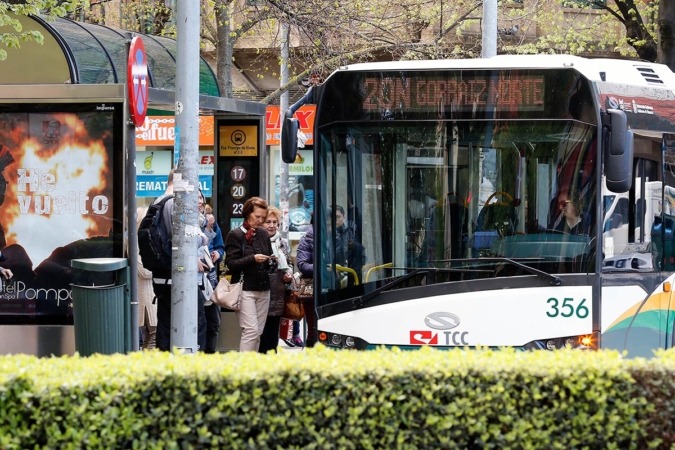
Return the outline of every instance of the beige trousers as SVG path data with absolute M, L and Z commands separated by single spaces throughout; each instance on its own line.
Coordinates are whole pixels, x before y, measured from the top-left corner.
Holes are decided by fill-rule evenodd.
M 253 351 L 257 352 L 259 348 L 260 338 L 264 328 L 269 307 L 270 295 L 270 291 L 242 291 L 241 308 L 236 314 L 242 331 L 240 343 L 240 352 Z

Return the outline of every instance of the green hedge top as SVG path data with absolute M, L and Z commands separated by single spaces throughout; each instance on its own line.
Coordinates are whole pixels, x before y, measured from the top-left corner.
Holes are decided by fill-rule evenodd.
M 519 352 L 512 350 L 403 351 L 382 349 L 368 352 L 334 351 L 320 347 L 303 351 L 282 351 L 278 354 L 230 353 L 219 355 L 181 355 L 155 351 L 111 356 L 40 358 L 21 355 L 0 357 L 0 448 L 264 448 L 665 448 L 674 442 L 675 352 L 661 352 L 653 359 L 623 359 L 617 352 L 564 351 Z

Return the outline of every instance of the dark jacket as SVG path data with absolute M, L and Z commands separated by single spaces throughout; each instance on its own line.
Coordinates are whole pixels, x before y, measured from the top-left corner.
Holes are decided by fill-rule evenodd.
M 310 226 L 300 240 L 296 252 L 296 264 L 303 277 L 309 278 L 313 278 L 313 249 L 314 245 L 313 232 L 313 228 Z
M 354 229 L 344 225 L 336 229 L 336 246 L 335 250 L 336 256 L 336 263 L 345 266 L 349 267 L 355 270 L 361 279 L 361 271 L 365 261 L 365 249 L 355 238 L 355 233 Z
M 258 229 L 255 234 L 252 240 L 252 245 L 246 241 L 244 233 L 239 227 L 230 231 L 227 236 L 225 242 L 226 257 L 225 262 L 231 275 L 231 283 L 239 282 L 242 272 L 244 277 L 243 289 L 247 291 L 268 291 L 270 288 L 270 262 L 256 263 L 254 255 L 259 254 L 272 255 L 272 249 L 270 239 L 268 233 L 263 229 Z
M 213 230 L 215 233 L 215 237 L 209 241 L 209 251 L 218 251 L 221 257 L 213 263 L 218 264 L 220 260 L 221 260 L 225 253 L 225 247 L 223 239 L 221 230 L 217 223 L 214 223 Z

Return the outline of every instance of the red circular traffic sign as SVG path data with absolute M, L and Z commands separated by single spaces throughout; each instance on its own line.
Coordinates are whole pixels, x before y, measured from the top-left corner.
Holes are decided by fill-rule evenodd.
M 128 95 L 131 119 L 135 126 L 139 127 L 143 125 L 146 117 L 148 101 L 148 93 L 149 83 L 147 65 L 147 57 L 142 39 L 138 35 L 132 39 L 129 50 L 127 72 L 127 79 Z

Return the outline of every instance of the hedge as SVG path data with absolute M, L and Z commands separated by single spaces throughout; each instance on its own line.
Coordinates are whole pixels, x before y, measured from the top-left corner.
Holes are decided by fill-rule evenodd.
M 652 359 L 624 359 L 617 352 L 563 351 L 467 350 L 442 351 L 426 348 L 416 352 L 386 349 L 364 352 L 330 350 L 320 347 L 303 351 L 282 351 L 278 354 L 232 353 L 217 355 L 182 355 L 155 351 L 109 356 L 42 358 L 23 355 L 0 356 L 0 449 L 95 449 L 99 448 L 166 449 L 209 448 L 248 449 L 427 449 L 575 449 L 619 449 L 668 448 L 675 443 L 675 352 L 662 352 Z

